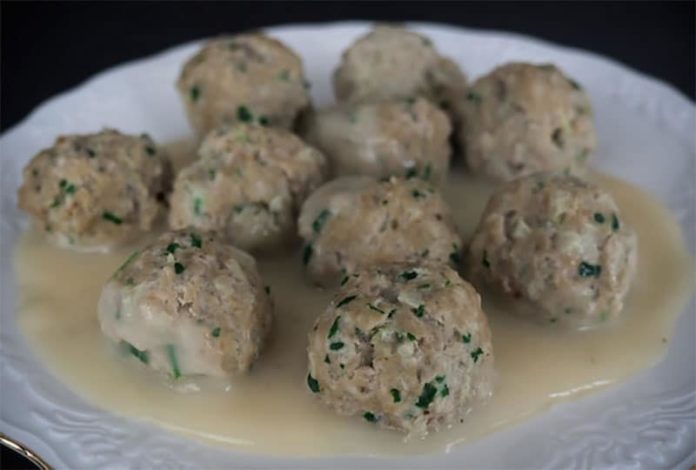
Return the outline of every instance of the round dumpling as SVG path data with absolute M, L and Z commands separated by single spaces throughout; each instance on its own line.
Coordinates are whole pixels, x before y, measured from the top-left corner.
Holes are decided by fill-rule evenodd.
M 170 225 L 174 230 L 190 226 L 203 230 L 217 230 L 222 232 L 227 240 L 243 249 L 258 250 L 274 248 L 295 237 L 295 225 L 298 210 L 307 195 L 324 181 L 327 165 L 322 154 L 285 129 L 238 124 L 230 127 L 218 128 L 207 135 L 198 151 L 199 159 L 178 174 L 171 199 Z
M 59 246 L 88 251 L 104 251 L 131 241 L 151 229 L 163 209 L 162 202 L 169 184 L 170 164 L 163 151 L 157 147 L 148 135 L 134 136 L 122 134 L 118 131 L 106 129 L 98 133 L 81 135 L 66 135 L 58 137 L 53 146 L 40 152 L 28 163 L 23 172 L 24 180 L 18 192 L 18 205 L 31 216 L 37 228 L 43 231 L 49 240 Z
M 380 177 L 417 175 L 436 182 L 442 182 L 447 173 L 451 151 L 449 141 L 451 126 L 447 115 L 422 97 L 369 104 L 345 104 L 319 111 L 309 119 L 306 140 L 321 150 L 329 160 L 334 174 L 339 175 L 365 174 Z
M 586 94 L 576 82 L 568 78 L 553 65 L 536 65 L 521 63 L 512 63 L 500 67 L 475 82 L 460 105 L 463 122 L 462 128 L 459 134 L 468 166 L 473 173 L 483 175 L 495 180 L 504 181 L 542 171 L 557 171 L 581 176 L 585 173 L 588 159 L 593 151 L 596 143 L 591 104 Z
M 448 207 L 437 190 L 420 178 L 403 179 L 393 177 L 384 181 L 364 176 L 341 177 L 326 184 L 313 193 L 303 205 L 299 219 L 299 232 L 305 243 L 303 258 L 309 275 L 317 284 L 330 285 L 361 267 L 392 262 L 415 262 L 454 263 L 459 259 L 461 242 Z
M 423 96 L 446 109 L 456 113 L 457 109 L 456 103 L 464 96 L 466 87 L 466 78 L 457 65 L 449 59 L 439 55 L 428 38 L 401 27 L 381 25 L 358 39 L 343 53 L 340 65 L 334 72 L 334 90 L 338 101 L 359 102 L 376 102 L 387 100 Z M 457 115 L 452 118 L 457 122 Z
M 218 38 L 207 43 L 199 52 L 186 62 L 176 84 L 192 125 L 202 135 L 220 125 L 240 122 L 291 128 L 300 112 L 309 106 L 310 100 L 307 90 L 301 59 L 281 42 L 261 34 L 243 34 L 235 36 Z
M 419 436 L 462 421 L 475 403 L 489 396 L 492 390 L 493 355 L 491 336 L 486 317 L 482 311 L 480 297 L 471 285 L 460 278 L 455 271 L 444 265 L 393 264 L 359 271 L 350 276 L 323 314 L 319 316 L 309 336 L 308 356 L 309 360 L 308 387 L 324 403 L 342 415 L 359 415 L 366 421 Z
M 489 285 L 529 304 L 528 314 L 541 321 L 580 327 L 593 326 L 617 317 L 623 309 L 623 300 L 634 276 L 638 255 L 636 233 L 622 218 L 619 209 L 610 195 L 596 186 L 575 177 L 541 172 L 506 184 L 490 199 L 471 242 L 468 257 L 469 272 L 472 280 L 479 285 Z
M 247 371 L 259 355 L 272 322 L 272 301 L 262 281 L 253 258 L 244 252 L 224 243 L 212 233 L 203 233 L 192 230 L 164 233 L 155 241 L 130 257 L 104 286 L 98 305 L 98 316 L 102 331 L 108 338 L 119 343 L 143 363 L 176 379 L 183 376 L 198 375 L 225 377 Z

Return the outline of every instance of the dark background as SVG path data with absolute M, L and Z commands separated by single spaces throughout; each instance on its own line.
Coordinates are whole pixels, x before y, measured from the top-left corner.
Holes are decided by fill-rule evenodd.
M 667 81 L 693 100 L 696 92 L 695 60 L 695 3 L 691 1 L 677 2 L 386 2 L 141 2 L 45 3 L 4 1 L 0 5 L 1 27 L 0 58 L 0 131 L 17 123 L 42 102 L 53 95 L 75 86 L 92 75 L 115 64 L 151 54 L 191 39 L 282 23 L 334 21 L 352 19 L 440 22 L 475 28 L 513 31 L 538 37 L 565 45 L 591 50 L 614 58 L 640 71 Z M 32 468 L 4 449 L 0 457 L 1 468 Z

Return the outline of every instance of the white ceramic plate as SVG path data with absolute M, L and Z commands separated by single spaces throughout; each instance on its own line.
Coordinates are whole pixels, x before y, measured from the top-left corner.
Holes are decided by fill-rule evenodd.
M 403 459 L 377 459 L 357 456 L 315 459 L 283 459 L 237 454 L 191 441 L 149 425 L 111 415 L 88 404 L 65 387 L 34 358 L 16 329 L 14 318 L 14 277 L 11 263 L 13 243 L 26 222 L 16 208 L 16 190 L 20 183 L 21 167 L 40 149 L 51 145 L 57 134 L 96 131 L 105 125 L 136 134 L 147 130 L 159 143 L 188 136 L 190 131 L 173 84 L 181 65 L 199 43 L 180 46 L 153 57 L 110 69 L 71 91 L 48 101 L 1 138 L 1 302 L 2 389 L 0 416 L 2 431 L 26 444 L 53 465 L 62 468 L 180 467 L 193 468 L 461 468 L 489 468 L 688 467 L 696 461 L 696 395 L 695 346 L 696 316 L 693 300 L 680 319 L 666 359 L 658 366 L 611 390 L 557 407 L 522 424 L 442 454 Z M 512 60 L 554 62 L 583 84 L 594 102 L 600 145 L 594 166 L 635 183 L 652 193 L 676 214 L 693 253 L 695 242 L 696 110 L 691 102 L 669 86 L 599 56 L 514 35 L 412 23 L 413 28 L 431 37 L 438 49 L 458 62 L 473 79 L 501 63 Z M 331 102 L 330 74 L 346 46 L 369 27 L 368 23 L 341 23 L 327 25 L 278 27 L 267 30 L 302 54 L 316 105 Z

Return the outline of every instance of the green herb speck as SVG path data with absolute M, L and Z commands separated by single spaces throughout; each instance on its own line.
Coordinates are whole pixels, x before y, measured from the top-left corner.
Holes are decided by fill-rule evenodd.
M 600 224 L 602 224 L 605 222 L 605 218 L 603 214 L 598 212 L 596 213 L 594 213 L 593 217 L 594 221 Z
M 113 223 L 116 225 L 121 225 L 122 223 L 122 219 L 114 214 L 108 211 L 104 211 L 102 214 L 103 219 Z
M 485 249 L 483 252 L 482 263 L 482 265 L 487 268 L 490 268 L 490 263 L 488 259 L 487 252 Z
M 201 215 L 202 211 L 202 206 L 203 202 L 201 198 L 196 196 L 193 200 L 193 211 L 196 216 L 197 216 Z
M 564 147 L 564 143 L 563 130 L 560 128 L 556 128 L 552 133 L 551 137 L 553 142 L 558 148 L 562 148 Z
M 167 344 L 165 347 L 166 353 L 172 370 L 171 374 L 174 379 L 177 379 L 181 377 L 181 374 L 177 358 L 175 346 L 171 344 Z
M 193 233 L 190 233 L 190 238 L 191 246 L 197 248 L 201 248 L 202 246 L 202 240 L 200 236 L 196 233 L 191 232 Z
M 413 279 L 417 277 L 417 275 L 418 275 L 416 271 L 407 271 L 403 272 L 399 275 L 403 280 L 408 281 Z
M 469 92 L 468 92 L 466 97 L 467 101 L 477 104 L 480 104 L 482 99 L 481 95 L 475 92 L 471 91 Z
M 180 249 L 180 245 L 177 243 L 170 243 L 166 248 L 166 252 L 170 254 L 174 254 L 179 247 Z
M 148 145 L 144 147 L 146 152 L 149 156 L 154 156 L 156 153 L 156 149 L 152 146 Z
M 449 395 L 449 389 L 447 385 L 448 384 L 444 384 L 443 388 L 441 389 L 440 394 L 443 397 L 445 397 Z
M 480 355 L 481 356 L 483 354 L 483 350 L 479 347 L 477 349 L 470 353 L 471 356 L 475 364 L 478 360 Z
M 401 395 L 399 390 L 394 388 L 393 387 L 390 391 L 391 397 L 392 395 L 393 401 L 394 403 L 398 403 L 401 402 Z
M 313 254 L 313 248 L 311 244 L 308 244 L 304 247 L 302 260 L 304 265 L 307 265 L 310 261 Z
M 335 318 L 335 319 L 330 328 L 328 334 L 328 338 L 332 338 L 337 332 L 339 328 L 339 325 L 340 315 Z
M 423 192 L 418 190 L 419 189 L 415 189 L 411 191 L 411 195 L 416 199 L 421 199 L 426 197 L 427 195 L 427 194 Z
M 336 308 L 339 308 L 345 305 L 346 305 L 352 301 L 358 296 L 356 295 L 351 295 L 344 298 L 340 301 L 337 303 Z
M 215 338 L 219 337 L 221 332 L 221 328 L 219 327 L 215 327 L 211 332 L 212 337 L 216 337 Z
M 421 318 L 423 317 L 425 313 L 425 309 L 424 305 L 420 304 L 417 308 L 412 309 L 413 313 L 417 316 L 415 317 Z
M 338 342 L 334 342 L 330 344 L 329 348 L 331 349 L 329 350 L 336 351 L 342 349 L 345 345 L 343 342 L 339 341 Z
M 174 263 L 174 270 L 177 275 L 181 274 L 185 269 L 184 265 L 178 262 Z
M 437 389 L 432 383 L 428 382 L 424 386 L 421 394 L 416 402 L 416 406 L 420 408 L 425 409 L 429 406 L 435 397 L 437 392 Z
M 287 69 L 283 69 L 278 75 L 278 79 L 282 81 L 289 81 L 290 79 L 290 73 Z
M 379 308 L 375 306 L 370 303 L 367 304 L 370 309 L 380 313 L 381 314 L 385 314 L 386 312 Z
M 416 341 L 416 336 L 409 332 L 406 333 L 407 338 L 411 341 Z
M 470 343 L 471 339 L 471 333 L 467 333 L 462 335 L 462 339 L 463 343 Z
M 318 381 L 309 374 L 308 373 L 307 380 L 307 384 L 310 390 L 314 393 L 319 393 L 320 389 Z
M 199 98 L 201 93 L 199 87 L 195 85 L 190 88 L 190 97 L 191 101 L 196 102 Z
M 320 233 L 324 225 L 331 214 L 329 210 L 323 209 L 318 215 L 312 223 L 312 227 L 315 233 Z
M 601 265 L 594 265 L 584 261 L 579 264 L 578 269 L 578 274 L 582 277 L 593 277 L 598 278 L 601 273 Z
M 620 228 L 619 220 L 616 214 L 612 214 L 612 230 L 614 231 L 618 231 Z
M 240 105 L 237 109 L 237 116 L 238 120 L 242 122 L 249 123 L 253 121 L 253 115 L 249 109 L 245 106 L 244 105 Z
M 142 350 L 142 351 L 138 349 L 130 343 L 126 342 L 126 344 L 128 348 L 129 353 L 141 361 L 142 363 L 147 364 L 149 363 L 149 355 L 148 351 Z
M 326 354 L 324 360 L 325 363 L 327 364 L 331 364 L 330 358 L 329 358 L 328 354 Z
M 371 422 L 373 423 L 377 421 L 377 418 L 373 413 L 369 412 L 365 412 L 363 415 L 363 417 L 366 421 Z
M 411 167 L 407 169 L 405 176 L 406 179 L 410 179 L 415 177 L 418 175 L 418 171 L 415 167 Z

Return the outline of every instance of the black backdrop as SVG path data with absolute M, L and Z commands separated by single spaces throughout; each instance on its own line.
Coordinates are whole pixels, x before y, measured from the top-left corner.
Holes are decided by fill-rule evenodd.
M 695 2 L 533 2 L 220 2 L 101 2 L 41 3 L 4 1 L 0 6 L 1 26 L 0 129 L 4 130 L 20 121 L 35 107 L 50 96 L 75 86 L 98 71 L 121 62 L 148 55 L 191 39 L 281 23 L 334 21 L 352 19 L 441 22 L 476 28 L 514 31 L 608 55 L 634 68 L 667 81 L 693 100 L 695 95 Z M 3 450 L 0 462 L 2 468 L 30 468 L 26 462 Z

